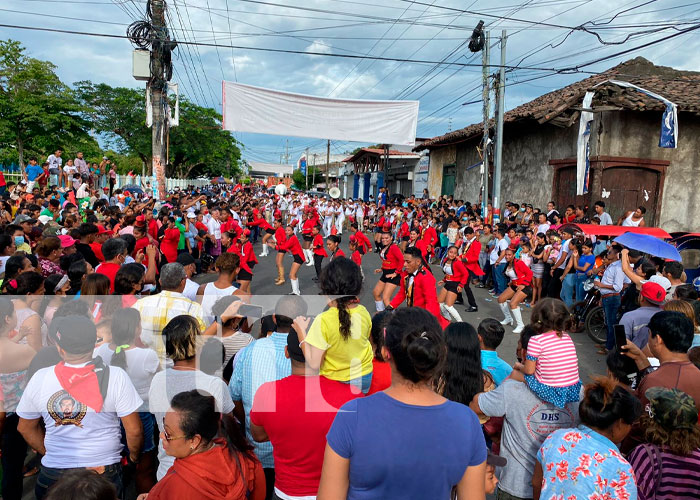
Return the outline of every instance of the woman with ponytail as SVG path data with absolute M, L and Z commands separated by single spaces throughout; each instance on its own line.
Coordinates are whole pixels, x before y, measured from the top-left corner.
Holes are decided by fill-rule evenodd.
M 628 434 L 633 423 L 639 418 L 642 408 L 640 401 L 627 389 L 611 378 L 600 377 L 584 387 L 584 394 L 579 406 L 580 425 L 576 428 L 562 429 L 556 431 L 547 438 L 539 450 L 532 481 L 534 498 L 636 498 L 637 491 L 634 470 L 620 453 L 617 446 Z
M 163 479 L 154 486 L 147 496 L 148 500 L 188 500 L 192 499 L 263 500 L 266 494 L 265 477 L 260 463 L 232 415 L 218 412 L 215 398 L 197 389 L 175 395 L 170 404 L 170 409 L 163 419 L 163 429 L 160 434 L 165 452 L 176 460 Z
M 442 372 L 447 353 L 443 332 L 436 318 L 424 309 L 414 307 L 395 310 L 384 330 L 383 358 L 388 360 L 391 368 L 391 387 L 368 397 L 352 400 L 341 407 L 327 436 L 327 443 L 317 500 L 346 498 L 449 499 L 454 486 L 459 499 L 485 500 L 485 473 L 487 453 L 482 430 L 475 414 L 465 405 L 448 400 L 433 390 L 435 382 Z
M 361 291 L 363 281 L 360 269 L 356 264 L 347 258 L 341 257 L 333 260 L 322 270 L 319 283 L 323 295 L 329 298 L 329 308 L 314 319 L 309 328 L 310 318 L 297 318 L 294 325 L 303 347 L 306 360 L 309 366 L 316 370 L 320 369 L 320 374 L 330 379 L 359 386 L 366 395 L 371 385 L 373 351 L 369 340 L 371 328 L 371 318 L 366 308 L 359 303 L 358 297 Z
M 12 338 L 15 342 L 28 344 L 37 352 L 46 344 L 48 328 L 36 311 L 43 300 L 44 290 L 44 278 L 38 273 L 34 271 L 28 271 L 20 274 L 16 279 L 10 280 L 7 284 L 7 291 L 12 297 L 17 318 L 17 326 L 15 334 Z
M 140 336 L 141 330 L 141 317 L 138 310 L 131 308 L 124 308 L 116 311 L 113 315 L 111 322 L 111 342 L 100 345 L 95 351 L 95 357 L 100 357 L 106 365 L 116 366 L 126 371 L 143 402 L 139 412 L 143 428 L 144 443 L 140 462 L 137 465 L 135 478 L 137 493 L 143 493 L 149 491 L 156 482 L 156 469 L 155 465 L 156 447 L 154 440 L 155 419 L 149 411 L 149 390 L 154 374 L 159 370 L 159 360 L 155 350 L 137 347 L 137 340 Z

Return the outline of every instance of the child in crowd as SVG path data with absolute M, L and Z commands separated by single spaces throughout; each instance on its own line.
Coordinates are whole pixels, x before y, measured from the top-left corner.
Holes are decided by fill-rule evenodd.
M 571 318 L 568 308 L 560 299 L 546 298 L 541 300 L 532 311 L 531 324 L 538 334 L 531 339 L 528 345 L 525 364 L 517 363 L 512 377 L 526 382 L 529 388 L 541 399 L 562 408 L 569 402 L 576 402 L 580 400 L 581 384 L 578 369 L 578 361 L 574 344 L 570 337 L 565 331 L 571 327 Z
M 498 320 L 491 318 L 486 318 L 478 325 L 477 332 L 480 344 L 482 368 L 490 373 L 495 381 L 496 385 L 500 385 L 512 372 L 512 367 L 498 356 L 496 350 L 500 345 L 504 337 L 505 330 Z

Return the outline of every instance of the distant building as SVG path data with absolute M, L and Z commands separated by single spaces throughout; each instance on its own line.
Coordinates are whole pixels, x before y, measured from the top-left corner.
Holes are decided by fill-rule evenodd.
M 267 184 L 268 177 L 286 177 L 291 178 L 294 166 L 292 165 L 256 162 L 248 162 L 248 175 L 254 179 L 263 179 Z
M 401 194 L 409 198 L 414 192 L 414 172 L 421 159 L 421 155 L 410 151 L 410 147 L 400 148 L 392 145 L 389 150 L 388 159 L 384 149 L 362 148 L 352 155 L 343 160 L 347 165 L 345 179 L 346 197 L 368 199 L 370 194 L 376 199 L 379 188 L 387 187 L 390 194 Z

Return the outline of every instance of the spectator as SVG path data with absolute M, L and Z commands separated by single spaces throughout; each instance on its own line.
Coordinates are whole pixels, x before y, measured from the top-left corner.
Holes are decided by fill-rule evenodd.
M 395 311 L 386 328 L 386 344 L 382 351 L 391 364 L 393 384 L 387 390 L 366 398 L 355 399 L 343 405 L 329 432 L 318 498 L 389 498 L 448 498 L 454 485 L 459 498 L 484 498 L 484 482 L 486 451 L 483 435 L 475 415 L 464 405 L 447 400 L 433 391 L 432 386 L 445 361 L 446 348 L 439 322 L 427 311 L 420 308 L 402 308 Z
M 117 491 L 113 483 L 94 471 L 82 469 L 74 471 L 66 472 L 51 488 L 46 496 L 46 500 L 118 500 Z
M 604 202 L 599 200 L 594 203 L 594 209 L 597 216 L 600 222 L 599 222 L 601 226 L 607 225 L 611 225 L 613 224 L 611 216 L 604 210 L 606 206 Z
M 481 360 L 482 368 L 490 373 L 496 385 L 500 385 L 512 372 L 512 367 L 498 356 L 497 349 L 503 340 L 505 332 L 504 327 L 496 320 L 492 318 L 485 318 L 479 325 L 477 330 L 481 352 Z
M 236 405 L 236 414 L 240 422 L 245 422 L 246 433 L 249 440 L 253 442 L 250 415 L 256 392 L 262 384 L 282 379 L 291 375 L 291 364 L 284 354 L 288 335 L 292 328 L 292 319 L 307 314 L 306 304 L 299 296 L 281 296 L 276 305 L 273 317 L 276 329 L 265 337 L 259 339 L 240 351 L 236 359 L 229 387 L 230 394 Z M 274 461 L 271 444 L 266 442 L 254 443 L 255 454 L 261 462 L 265 473 L 268 494 L 267 499 L 271 498 L 275 480 Z M 221 321 L 227 321 L 225 315 Z
M 370 340 L 374 355 L 372 362 L 373 366 L 372 377 L 372 382 L 367 395 L 370 395 L 388 388 L 391 384 L 391 368 L 389 363 L 384 358 L 382 354 L 382 348 L 384 345 L 384 328 L 391 318 L 392 312 L 390 309 L 376 313 L 372 318 L 372 326 L 370 334 Z
M 79 226 L 80 240 L 76 245 L 77 252 L 81 254 L 92 267 L 94 269 L 101 263 L 90 246 L 94 241 L 100 229 L 94 224 L 88 223 L 84 223 Z
M 195 258 L 190 253 L 180 253 L 177 257 L 177 263 L 181 264 L 184 267 L 187 278 L 185 287 L 183 293 L 185 297 L 192 301 L 197 301 L 197 293 L 200 285 L 195 282 L 191 279 L 196 273 L 197 266 Z M 194 224 L 190 224 L 190 227 L 194 227 Z
M 200 305 L 182 296 L 186 280 L 186 276 L 183 266 L 177 263 L 165 264 L 161 269 L 160 280 L 162 291 L 158 294 L 145 297 L 137 301 L 133 307 L 141 313 L 142 327 L 141 340 L 145 345 L 155 349 L 163 362 L 164 347 L 161 333 L 166 325 L 175 317 L 179 315 L 191 315 L 198 323 L 199 331 L 203 332 L 205 328 L 202 309 Z
M 620 324 L 624 326 L 626 337 L 642 349 L 646 346 L 649 336 L 648 324 L 652 316 L 661 311 L 661 307 L 664 303 L 666 296 L 666 292 L 660 284 L 649 281 L 642 284 L 639 299 L 639 308 L 624 314 L 620 320 Z
M 627 355 L 634 359 L 640 372 L 641 379 L 637 393 L 645 407 L 648 402 L 645 396 L 647 389 L 654 387 L 674 388 L 683 391 L 692 397 L 696 403 L 700 400 L 700 370 L 691 363 L 687 354 L 692 344 L 693 336 L 693 324 L 683 313 L 670 311 L 661 311 L 653 316 L 649 323 L 649 335 L 648 346 L 651 354 L 659 360 L 660 366 L 654 371 L 646 355 L 629 340 L 626 345 Z
M 225 356 L 223 362 L 224 366 L 241 350 L 253 342 L 253 338 L 250 333 L 244 332 L 241 328 L 245 322 L 245 318 L 239 317 L 229 318 L 226 322 L 220 319 L 222 329 L 216 333 L 220 339 L 225 349 Z M 216 318 L 222 318 L 225 312 L 232 303 L 236 301 L 241 301 L 239 297 L 232 295 L 219 297 L 212 307 L 212 313 Z
M 102 253 L 104 257 L 104 262 L 97 266 L 95 273 L 104 275 L 109 279 L 110 285 L 110 293 L 114 293 L 115 289 L 115 278 L 118 271 L 125 262 L 127 255 L 127 244 L 122 238 L 111 238 L 102 243 Z
M 163 426 L 160 433 L 165 451 L 173 465 L 168 473 L 147 495 L 149 500 L 187 500 L 195 498 L 206 500 L 224 499 L 233 500 L 261 500 L 265 498 L 265 479 L 259 462 L 252 453 L 252 448 L 241 432 L 232 415 L 219 411 L 216 398 L 196 390 L 179 392 L 172 399 L 169 410 L 162 420 Z
M 575 426 L 578 421 L 578 402 L 566 404 L 563 409 L 542 400 L 523 382 L 508 378 L 493 391 L 476 395 L 470 405 L 475 412 L 491 417 L 505 417 L 502 430 L 500 452 L 508 462 L 508 466 L 503 469 L 498 483 L 499 495 L 513 500 L 533 498 L 533 490 L 530 482 L 535 468 L 539 448 L 549 434 L 558 429 Z M 524 359 L 530 339 L 537 334 L 529 325 L 520 335 L 516 354 L 519 359 Z
M 320 369 L 320 374 L 328 378 L 357 386 L 366 394 L 370 389 L 372 374 L 372 349 L 369 339 L 371 327 L 371 318 L 365 307 L 360 304 L 358 299 L 363 282 L 359 267 L 347 258 L 338 258 L 332 260 L 322 271 L 319 282 L 322 293 L 331 298 L 328 310 L 318 315 L 309 328 L 309 319 L 298 322 L 300 338 L 304 340 L 304 350 L 305 358 L 310 367 L 315 370 Z
M 148 396 L 150 412 L 155 416 L 157 425 L 162 437 L 158 445 L 158 458 L 159 464 L 157 472 L 158 481 L 162 479 L 173 464 L 175 457 L 167 453 L 165 448 L 167 441 L 163 441 L 164 425 L 164 417 L 170 407 L 172 398 L 177 394 L 197 389 L 213 396 L 216 401 L 218 412 L 229 414 L 233 413 L 234 406 L 228 393 L 226 386 L 221 379 L 206 374 L 197 369 L 197 342 L 201 333 L 199 321 L 190 315 L 184 314 L 175 317 L 167 323 L 162 332 L 165 342 L 166 353 L 173 365 L 155 374 L 149 388 Z
M 69 469 L 96 468 L 115 485 L 119 497 L 122 493 L 120 421 L 124 428 L 132 462 L 138 464 L 143 440 L 141 424 L 137 411 L 142 402 L 126 373 L 118 367 L 106 367 L 100 359 L 91 359 L 97 338 L 95 323 L 85 317 L 70 316 L 54 320 L 52 326 L 62 360 L 57 366 L 39 370 L 28 383 L 17 409 L 20 419 L 18 427 L 28 445 L 44 456 L 35 489 L 36 499 L 41 500 L 52 485 Z M 39 418 L 45 422 L 45 432 L 41 427 Z
M 579 406 L 581 423 L 578 427 L 561 429 L 550 434 L 541 446 L 532 481 L 534 498 L 547 497 L 576 498 L 632 498 L 636 490 L 635 476 L 631 466 L 620 454 L 616 445 L 628 434 L 634 421 L 639 417 L 642 407 L 638 399 L 610 378 L 599 378 L 584 388 L 584 396 Z
M 674 298 L 674 294 L 677 287 L 686 283 L 682 278 L 684 271 L 684 267 L 681 262 L 673 261 L 664 263 L 663 276 L 669 280 L 671 284 L 670 288 L 667 289 L 667 300 Z
M 639 500 L 673 500 L 679 498 L 700 498 L 700 427 L 698 427 L 698 409 L 692 398 L 685 393 L 675 389 L 652 387 L 644 394 L 649 402 L 649 412 L 641 416 L 640 425 L 644 430 L 645 443 L 635 448 L 628 457 L 635 472 Z
M 65 274 L 58 263 L 59 262 L 63 252 L 61 242 L 59 238 L 54 236 L 44 238 L 37 244 L 36 251 L 39 257 L 39 268 L 42 276 L 45 278 L 52 274 Z
M 257 442 L 269 441 L 272 445 L 275 464 L 275 495 L 279 498 L 314 497 L 318 490 L 326 441 L 326 437 L 337 411 L 342 405 L 358 396 L 358 392 L 348 385 L 319 375 L 306 364 L 296 331 L 291 331 L 287 337 L 286 356 L 291 362 L 291 376 L 263 384 L 256 392 L 252 409 L 250 413 L 251 433 Z

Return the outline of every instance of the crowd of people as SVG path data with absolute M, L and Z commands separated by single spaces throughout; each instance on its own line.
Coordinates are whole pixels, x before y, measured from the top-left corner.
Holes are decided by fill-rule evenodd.
M 2 494 L 4 499 L 22 499 L 25 476 L 36 474 L 35 498 L 266 499 L 483 498 L 491 492 L 501 499 L 671 499 L 700 497 L 700 368 L 697 290 L 683 278 L 684 266 L 582 234 L 576 223 L 612 224 L 603 202 L 596 202 L 591 220 L 586 207 L 567 207 L 562 215 L 551 202 L 544 211 L 530 205 L 506 204 L 502 223 L 493 223 L 491 211 L 451 198 L 396 198 L 382 188 L 376 201 L 341 200 L 282 189 L 230 185 L 172 191 L 165 200 L 150 199 L 150 191 L 102 190 L 94 173 L 79 171 L 72 185 L 40 172 L 30 167 L 21 184 L 6 183 L 0 214 L 0 424 L 2 428 Z M 570 335 L 579 328 L 570 312 L 585 295 L 586 281 L 599 289 L 609 331 L 607 344 L 600 347 L 608 370 L 590 381 L 581 379 L 576 347 Z M 461 303 L 469 314 L 480 310 L 472 287 L 484 288 L 496 298 L 504 317 L 471 322 L 457 308 Z M 256 292 L 271 290 L 254 275 L 267 260 L 276 262 L 279 296 L 268 310 L 256 304 Z M 519 339 L 514 366 L 507 363 L 498 352 L 509 324 Z M 300 279 L 324 299 L 318 312 L 301 293 Z M 621 215 L 620 225 L 644 225 L 644 208 Z M 381 266 L 369 273 L 363 259 L 376 252 Z M 369 312 L 359 299 L 371 288 L 375 311 Z M 626 340 L 620 346 L 614 326 L 623 326 Z M 527 325 L 521 307 L 532 309 Z

